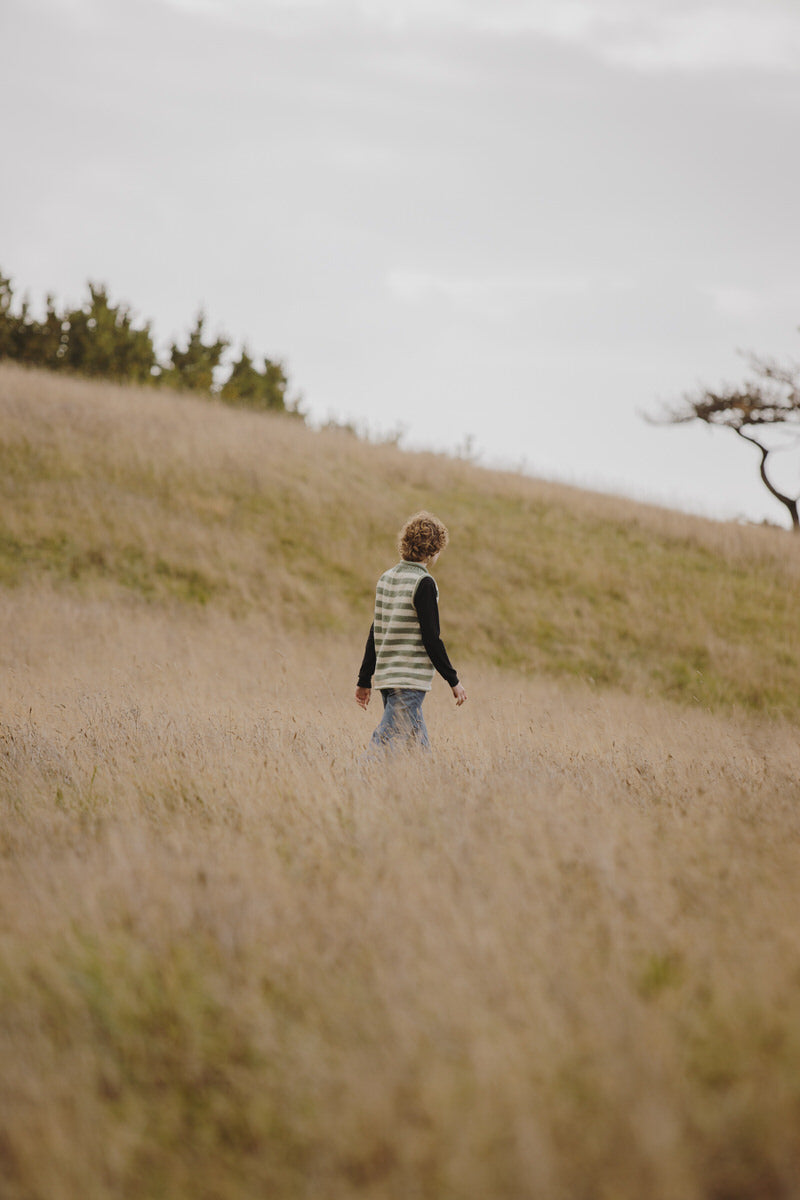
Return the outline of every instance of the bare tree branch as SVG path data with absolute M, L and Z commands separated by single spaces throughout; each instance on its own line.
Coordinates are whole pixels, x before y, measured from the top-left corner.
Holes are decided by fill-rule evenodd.
M 761 454 L 760 469 L 761 479 L 771 494 L 785 506 L 789 512 L 792 522 L 792 527 L 795 532 L 800 531 L 800 518 L 798 514 L 798 498 L 792 498 L 780 492 L 770 480 L 766 472 L 766 465 L 770 450 L 761 443 L 754 437 L 744 433 L 740 428 L 734 430 L 739 436 L 757 447 Z
M 678 404 L 664 405 L 658 415 L 644 417 L 652 424 L 682 424 L 698 421 L 731 429 L 739 436 L 755 445 L 761 454 L 760 473 L 762 481 L 770 493 L 788 509 L 794 531 L 800 532 L 798 516 L 798 500 L 779 491 L 767 475 L 766 462 L 772 450 L 746 430 L 770 427 L 800 427 L 800 363 L 782 363 L 749 352 L 746 356 L 751 376 L 738 386 L 724 386 L 718 390 L 706 389 L 684 394 Z

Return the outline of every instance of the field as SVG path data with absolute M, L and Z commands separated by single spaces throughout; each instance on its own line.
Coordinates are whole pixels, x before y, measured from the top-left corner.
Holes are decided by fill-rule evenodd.
M 800 1195 L 800 648 L 794 610 L 800 550 L 788 533 L 720 525 L 424 455 L 184 399 L 89 385 L 0 367 L 2 518 L 0 552 L 0 1194 L 4 1200 L 255 1200 L 263 1197 L 384 1200 L 787 1200 Z M 449 523 L 453 541 L 437 567 L 446 642 L 471 697 L 458 711 L 440 679 L 425 706 L 435 755 L 371 764 L 360 759 L 378 712 L 362 713 L 351 699 L 377 574 L 392 560 L 394 530 L 423 504 Z

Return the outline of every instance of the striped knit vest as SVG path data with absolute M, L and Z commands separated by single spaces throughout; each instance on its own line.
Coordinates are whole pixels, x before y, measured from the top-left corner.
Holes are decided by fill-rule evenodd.
M 418 616 L 413 601 L 419 582 L 429 574 L 426 567 L 420 563 L 401 561 L 382 575 L 377 583 L 374 619 L 374 635 L 376 651 L 376 667 L 373 678 L 374 688 L 409 688 L 427 691 L 431 689 L 434 673 L 434 667 L 423 644 Z

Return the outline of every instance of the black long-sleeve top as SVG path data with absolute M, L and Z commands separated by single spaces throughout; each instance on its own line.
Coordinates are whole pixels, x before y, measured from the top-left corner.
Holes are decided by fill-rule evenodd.
M 441 638 L 436 586 L 432 577 L 426 576 L 421 579 L 414 597 L 414 606 L 419 618 L 422 639 L 425 649 L 435 668 L 452 689 L 458 684 L 458 676 L 449 659 Z M 373 623 L 370 629 L 358 678 L 358 687 L 370 688 L 376 664 L 376 652 Z

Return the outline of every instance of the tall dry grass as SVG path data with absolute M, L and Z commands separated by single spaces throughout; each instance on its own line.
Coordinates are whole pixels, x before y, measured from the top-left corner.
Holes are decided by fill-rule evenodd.
M 0 1192 L 5 1200 L 325 1198 L 759 1200 L 800 1196 L 800 911 L 798 751 L 793 727 L 750 716 L 716 715 L 581 684 L 539 681 L 477 661 L 460 663 L 471 700 L 458 711 L 441 685 L 426 704 L 436 754 L 370 765 L 359 758 L 378 713 L 362 714 L 351 698 L 360 647 L 348 637 L 290 635 L 258 610 L 238 617 L 220 609 L 146 605 L 141 599 L 85 594 L 40 582 L 0 592 L 0 1063 Z

